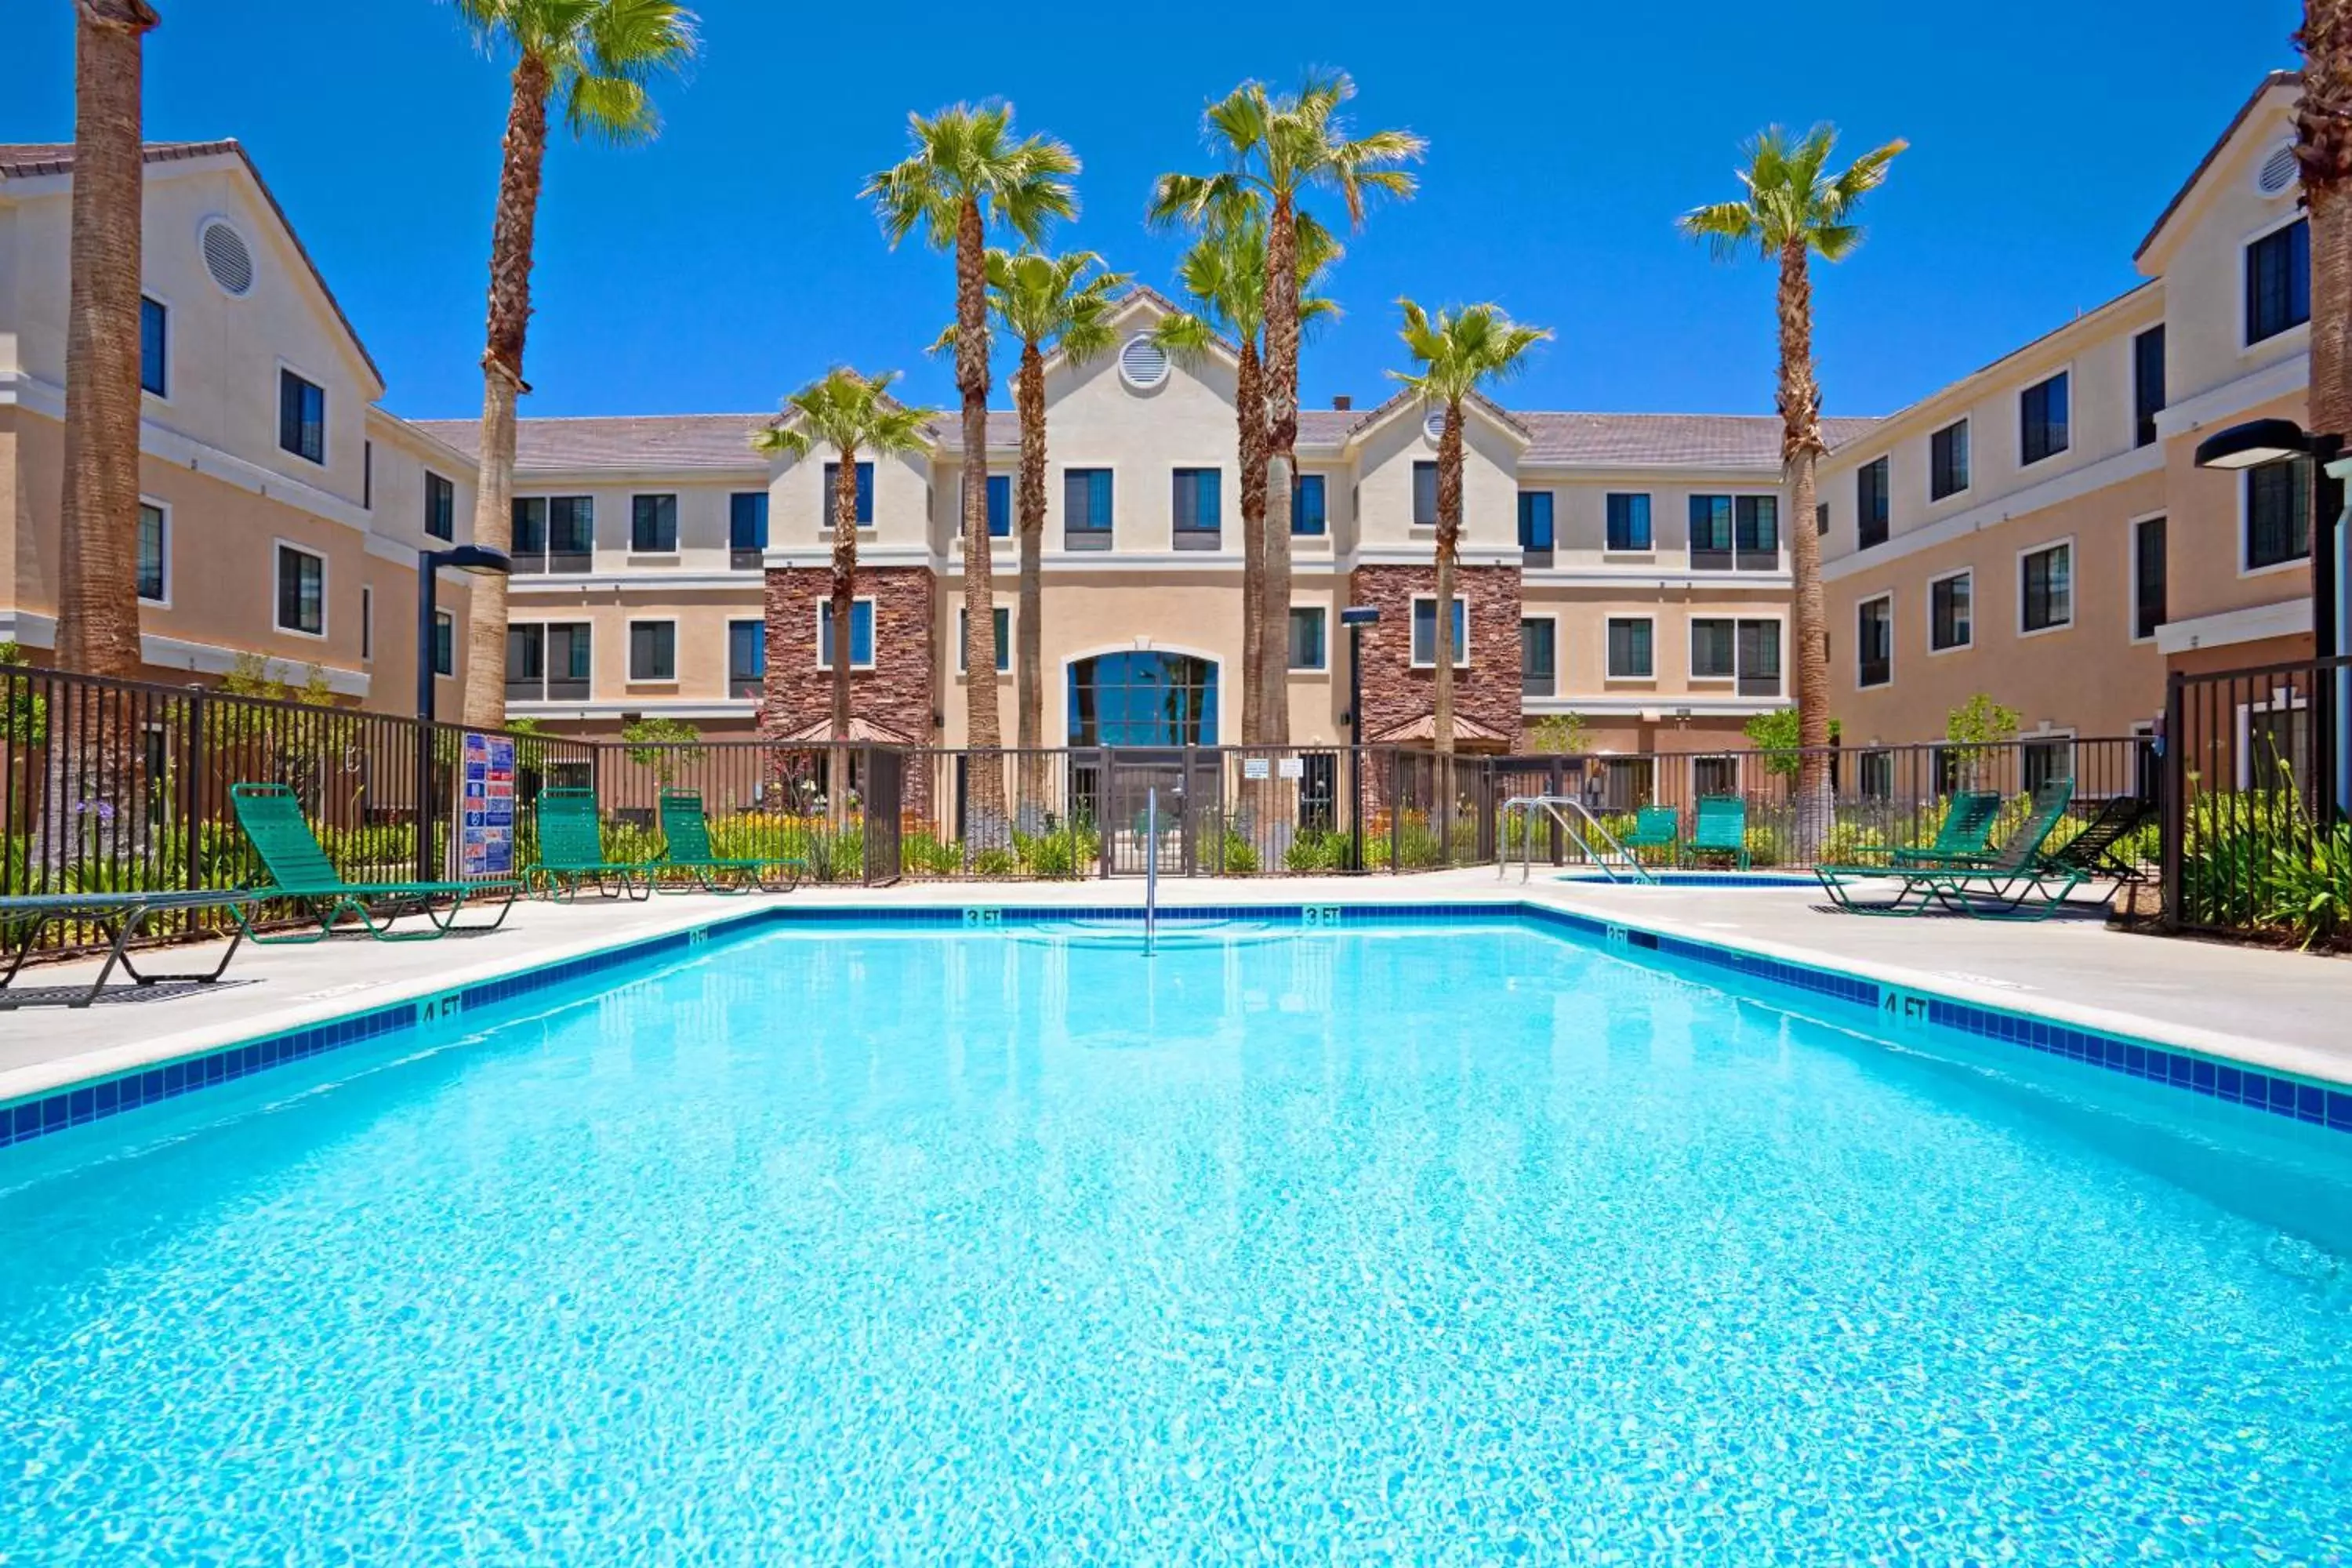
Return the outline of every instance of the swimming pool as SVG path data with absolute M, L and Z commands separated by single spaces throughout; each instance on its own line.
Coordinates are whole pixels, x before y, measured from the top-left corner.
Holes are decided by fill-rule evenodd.
M 524 997 L 433 1034 L 364 1044 L 0 1153 L 0 1543 L 26 1559 L 526 1561 L 1239 1557 L 1689 1560 L 2340 1561 L 2352 1546 L 2352 1139 L 2157 1085 L 1941 1030 L 1879 1040 L 1868 1008 L 1790 993 L 1742 1000 L 1703 971 L 1507 921 L 1192 937 L 1144 961 L 1133 946 L 1052 931 L 781 930 L 637 966 L 586 994 Z

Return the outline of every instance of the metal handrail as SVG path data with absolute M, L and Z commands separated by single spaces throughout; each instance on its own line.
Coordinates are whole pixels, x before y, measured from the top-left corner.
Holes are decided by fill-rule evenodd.
M 1539 808 L 1568 835 L 1587 860 L 1599 866 L 1612 882 L 1618 880 L 1616 870 L 1622 865 L 1640 885 L 1655 885 L 1655 879 L 1640 862 L 1577 797 L 1564 795 L 1539 795 L 1507 798 L 1501 809 L 1504 850 L 1498 857 L 1498 880 L 1508 876 L 1508 826 L 1515 810 L 1526 819 L 1521 846 L 1522 883 L 1530 880 L 1533 852 L 1533 813 Z M 1574 814 L 1619 859 L 1613 863 L 1607 854 L 1597 852 L 1570 817 L 1562 814 L 1562 807 Z
M 1147 799 L 1147 844 L 1146 903 L 1144 920 L 1146 957 L 1153 955 L 1156 950 L 1157 887 L 1160 847 L 1157 809 L 1157 789 L 1154 785 L 1149 790 Z

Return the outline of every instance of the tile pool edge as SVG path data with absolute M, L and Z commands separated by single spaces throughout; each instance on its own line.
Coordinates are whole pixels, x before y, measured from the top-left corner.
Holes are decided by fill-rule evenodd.
M 1672 922 L 1607 917 L 1531 898 L 1507 897 L 1402 901 L 1230 903 L 1175 906 L 1162 913 L 1166 921 L 1280 920 L 1313 928 L 1517 918 L 1598 939 L 1603 945 L 1706 965 L 1754 984 L 1782 986 L 1874 1011 L 1887 1035 L 1927 1025 L 1940 1026 L 2352 1134 L 2352 1081 L 2278 1065 L 2275 1057 L 2293 1048 L 2184 1026 L 2151 1035 L 2147 1020 L 2042 998 L 2030 1009 L 1954 980 L 1760 941 L 1696 934 Z M 823 925 L 988 930 L 1090 921 L 1141 921 L 1139 905 L 948 903 L 889 905 L 793 900 L 723 914 L 685 912 L 673 926 L 558 952 L 511 970 L 495 963 L 423 984 L 396 985 L 354 1010 L 255 1030 L 225 1025 L 0 1072 L 0 1149 L 350 1045 L 444 1024 L 467 1011 L 761 928 Z

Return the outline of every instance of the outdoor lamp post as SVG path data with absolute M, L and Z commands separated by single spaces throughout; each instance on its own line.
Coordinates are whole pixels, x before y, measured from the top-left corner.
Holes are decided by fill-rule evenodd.
M 434 880 L 432 818 L 433 737 L 432 725 L 436 718 L 435 651 L 438 569 L 446 566 L 478 575 L 510 574 L 510 559 L 505 552 L 469 543 L 443 550 L 420 551 L 418 565 L 416 663 L 416 868 L 419 880 Z
M 2308 432 L 2289 418 L 2264 418 L 2229 426 L 2200 442 L 2193 454 L 2197 467 L 2233 472 L 2302 457 L 2313 459 L 2313 481 L 2309 499 L 2312 620 L 2315 658 L 2325 659 L 2351 654 L 2352 608 L 2346 596 L 2352 566 L 2340 557 L 2352 542 L 2352 524 L 2323 508 L 2318 475 L 2324 471 L 2342 483 L 2352 477 L 2352 458 L 2346 458 L 2341 435 Z M 2317 781 L 2316 797 L 2333 802 L 2337 813 L 2352 816 L 2352 671 L 2339 670 L 2318 677 L 2313 695 L 2314 764 L 2330 775 Z M 2180 744 L 2179 737 L 2168 737 L 2168 744 Z
M 1378 623 L 1381 611 L 1374 605 L 1350 605 L 1340 610 L 1340 621 L 1348 631 L 1349 642 L 1350 686 L 1349 718 L 1350 748 L 1352 866 L 1358 871 L 1364 870 L 1364 834 L 1362 773 L 1362 680 L 1361 641 L 1364 628 Z

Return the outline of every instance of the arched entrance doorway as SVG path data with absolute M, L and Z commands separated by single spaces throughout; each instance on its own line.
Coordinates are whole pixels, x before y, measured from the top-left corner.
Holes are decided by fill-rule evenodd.
M 1215 757 L 1190 752 L 1186 748 L 1216 746 L 1219 664 L 1194 655 L 1159 649 L 1124 649 L 1071 660 L 1067 667 L 1067 743 L 1072 750 L 1072 792 L 1076 804 L 1102 830 L 1108 865 L 1114 873 L 1138 874 L 1156 857 L 1163 872 L 1188 874 L 1192 859 L 1190 827 L 1196 810 L 1215 814 L 1218 779 Z M 1154 835 L 1147 804 L 1156 799 L 1158 833 Z

